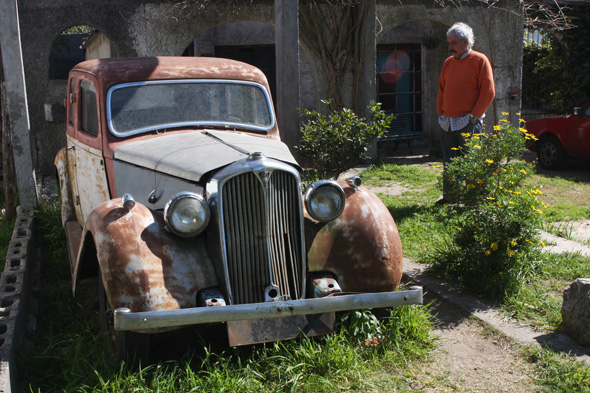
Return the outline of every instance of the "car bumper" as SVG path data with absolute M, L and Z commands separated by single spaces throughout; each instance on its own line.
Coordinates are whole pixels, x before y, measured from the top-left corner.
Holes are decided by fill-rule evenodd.
M 127 308 L 117 308 L 114 313 L 114 330 L 131 330 L 138 331 L 167 328 L 209 323 L 214 323 L 283 317 L 362 309 L 391 307 L 396 306 L 422 304 L 423 300 L 423 292 L 422 287 L 416 286 L 404 291 L 395 291 L 391 292 L 333 295 L 322 298 L 305 299 L 293 301 L 285 301 L 239 305 L 210 307 L 199 307 L 184 309 L 143 312 L 132 312 Z

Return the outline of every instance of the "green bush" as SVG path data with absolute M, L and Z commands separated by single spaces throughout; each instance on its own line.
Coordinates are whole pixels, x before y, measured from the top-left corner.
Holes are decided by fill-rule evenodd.
M 526 140 L 534 137 L 521 128 L 516 127 L 503 118 L 492 132 L 465 136 L 468 140 L 464 155 L 453 160 L 444 170 L 443 178 L 452 185 L 449 196 L 456 204 L 444 206 L 438 213 L 449 233 L 449 243 L 435 252 L 434 269 L 468 287 L 496 300 L 501 300 L 518 290 L 534 266 L 532 255 L 540 242 L 537 237 L 544 205 L 537 197 L 542 193 L 538 188 L 525 186 L 524 181 L 533 170 L 533 166 L 522 159 Z
M 327 115 L 307 110 L 302 110 L 303 125 L 301 130 L 302 134 L 299 146 L 297 148 L 301 159 L 315 170 L 318 178 L 335 178 L 360 160 L 366 158 L 366 151 L 369 144 L 385 132 L 394 117 L 381 110 L 379 103 L 371 102 L 368 107 L 369 111 L 369 118 L 362 118 L 346 108 L 341 111 L 335 111 Z M 331 101 L 321 101 L 328 106 Z

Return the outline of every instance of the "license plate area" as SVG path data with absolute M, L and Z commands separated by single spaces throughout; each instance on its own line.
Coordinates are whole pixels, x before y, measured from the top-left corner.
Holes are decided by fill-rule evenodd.
M 278 341 L 295 338 L 303 336 L 315 336 L 329 334 L 333 329 L 335 321 L 335 312 L 329 312 L 327 313 L 262 319 L 239 321 L 227 321 L 228 340 L 230 346 L 239 346 Z

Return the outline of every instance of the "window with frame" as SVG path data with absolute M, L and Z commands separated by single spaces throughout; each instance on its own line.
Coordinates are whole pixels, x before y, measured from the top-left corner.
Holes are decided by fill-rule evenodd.
M 72 127 L 74 123 L 74 115 L 75 113 L 73 104 L 74 104 L 75 95 L 76 89 L 75 90 L 76 84 L 76 79 L 71 77 L 70 82 L 70 94 L 68 98 L 70 103 L 69 123 Z
M 396 115 L 391 127 L 400 131 L 409 132 L 422 132 L 422 80 L 421 57 L 421 44 L 393 44 L 379 46 L 377 56 L 377 99 L 382 105 L 382 109 L 386 112 Z
M 81 80 L 80 85 L 80 94 L 81 96 L 79 101 L 80 113 L 80 126 L 81 130 L 90 135 L 94 136 L 98 136 L 98 116 L 96 92 L 93 84 L 85 80 Z

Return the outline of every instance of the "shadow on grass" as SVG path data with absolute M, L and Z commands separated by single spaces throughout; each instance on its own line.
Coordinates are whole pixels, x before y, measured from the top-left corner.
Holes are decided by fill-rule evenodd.
M 387 206 L 390 213 L 398 225 L 405 220 L 417 216 L 415 215 L 434 214 L 440 208 L 437 206 L 429 206 L 414 204 L 415 205 L 397 206 Z

